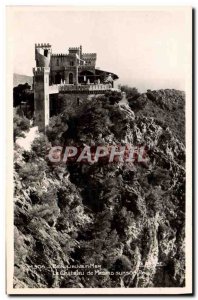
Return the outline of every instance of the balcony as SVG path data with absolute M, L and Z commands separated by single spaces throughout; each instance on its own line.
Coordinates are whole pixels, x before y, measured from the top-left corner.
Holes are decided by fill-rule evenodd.
M 88 84 L 84 85 L 78 84 L 80 85 L 68 84 L 52 84 L 54 85 L 50 85 L 48 90 L 49 92 L 49 94 L 66 93 L 96 93 L 96 94 L 110 90 L 112 87 L 112 85 L 110 84 Z
M 59 92 L 66 93 L 99 93 L 103 91 L 104 92 L 111 89 L 112 87 L 112 85 L 110 84 L 97 84 L 75 85 L 63 84 L 59 84 L 61 85 L 58 85 Z

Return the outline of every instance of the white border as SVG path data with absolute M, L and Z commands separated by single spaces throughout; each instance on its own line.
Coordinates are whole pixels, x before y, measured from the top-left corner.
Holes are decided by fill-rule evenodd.
M 109 289 L 105 288 L 101 289 L 12 289 L 9 283 L 8 288 L 8 294 L 33 294 L 44 294 L 42 293 L 49 294 L 64 294 L 66 290 L 68 292 L 66 294 L 109 294 L 126 294 L 124 293 L 133 294 L 151 294 L 155 293 L 170 294 L 182 294 L 191 292 L 191 285 L 192 279 L 188 275 L 187 286 L 186 288 L 158 288 L 153 289 L 149 288 L 145 289 L 138 288 L 138 289 L 131 288 L 123 289 L 119 288 Z M 192 148 L 191 137 L 192 128 L 191 117 L 191 113 L 192 107 L 190 106 L 191 102 L 191 88 L 189 85 L 186 90 L 187 94 L 188 108 L 186 112 L 187 119 L 186 124 L 187 132 L 191 131 L 187 136 L 187 163 L 186 167 L 187 175 L 187 196 L 190 195 L 187 199 L 191 198 L 192 191 L 191 186 L 192 176 L 191 178 L 192 170 L 191 158 Z M 13 239 L 12 233 L 10 231 L 10 224 L 13 224 L 13 215 L 10 214 L 10 209 L 12 209 L 12 202 L 11 205 L 8 205 L 9 222 L 8 226 L 8 230 L 6 235 L 8 239 L 8 252 L 13 251 L 13 247 L 12 243 Z M 191 236 L 192 224 L 191 219 L 188 219 L 187 225 L 186 229 L 188 234 L 187 235 L 188 240 L 187 243 L 188 247 L 191 248 L 192 242 L 189 237 Z M 12 175 L 10 171 L 7 175 L 8 175 L 7 182 L 9 182 L 9 186 L 7 188 L 8 196 L 12 198 Z M 12 81 L 12 79 L 10 76 L 10 71 L 7 74 L 7 80 L 8 84 L 7 89 L 8 95 L 8 99 L 12 99 L 12 89 L 10 93 L 8 87 Z M 13 112 L 9 111 L 8 120 L 8 136 L 12 138 L 12 130 L 9 125 L 12 119 L 12 113 Z M 7 159 L 7 163 L 9 166 L 9 171 L 12 166 L 12 155 L 9 155 Z M 7 153 L 12 153 L 12 143 L 9 138 Z M 189 200 L 187 207 L 187 214 L 191 213 L 192 205 L 191 207 L 192 202 Z M 191 65 L 189 65 L 188 68 L 189 83 L 191 84 L 192 79 L 191 76 Z M 191 270 L 192 264 L 190 263 L 187 267 L 187 275 L 192 274 Z M 7 54 L 9 51 L 9 63 L 11 60 L 11 49 L 7 49 Z M 100 7 L 91 7 L 92 10 L 105 9 Z M 9 274 L 12 270 L 8 265 L 8 278 L 10 278 Z M 116 8 L 114 5 L 113 10 L 120 10 L 120 6 Z M 150 7 L 146 7 L 146 9 L 155 9 L 151 5 Z M 72 7 L 72 11 L 73 10 L 79 9 L 79 7 Z M 76 3 L 81 1 L 72 1 L 72 4 Z M 112 10 L 112 7 L 105 7 L 109 10 Z M 82 7 L 82 9 L 87 10 L 87 7 Z M 7 64 L 6 70 L 10 69 Z M 49 5 L 53 1 L 48 1 Z M 137 9 L 145 9 L 145 7 L 139 8 Z M 8 263 L 10 262 L 10 259 L 7 259 Z M 122 5 L 126 3 L 122 1 Z M 12 3 L 14 1 L 8 1 Z M 63 1 L 57 1 L 60 3 Z

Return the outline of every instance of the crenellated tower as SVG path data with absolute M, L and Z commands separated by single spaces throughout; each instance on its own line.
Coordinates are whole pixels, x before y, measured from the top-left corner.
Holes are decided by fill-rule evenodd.
M 33 70 L 34 76 L 34 97 L 35 123 L 39 128 L 40 131 L 44 131 L 46 126 L 49 124 L 49 77 L 50 71 L 51 49 L 51 45 L 49 44 L 35 44 L 35 54 L 36 66 Z

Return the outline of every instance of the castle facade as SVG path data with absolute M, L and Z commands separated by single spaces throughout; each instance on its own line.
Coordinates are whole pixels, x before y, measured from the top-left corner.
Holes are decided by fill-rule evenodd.
M 52 54 L 52 48 L 50 44 L 35 44 L 35 53 L 36 67 L 33 68 L 34 80 L 33 78 L 34 98 L 35 123 L 42 132 L 49 123 L 49 118 L 54 114 L 61 111 L 59 109 L 65 109 L 69 106 L 75 107 L 80 105 L 83 100 L 94 94 L 103 94 L 114 87 L 114 81 L 119 78 L 116 74 L 96 68 L 97 53 L 83 53 L 82 46 L 74 48 L 69 48 L 68 54 Z

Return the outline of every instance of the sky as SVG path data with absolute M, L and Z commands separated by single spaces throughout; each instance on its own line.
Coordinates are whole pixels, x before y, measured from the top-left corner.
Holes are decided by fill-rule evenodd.
M 129 10 L 123 9 L 111 11 L 107 10 L 87 10 L 80 11 L 60 9 L 55 7 L 49 9 L 45 8 L 36 8 L 25 7 L 21 8 L 13 8 L 8 11 L 8 45 L 12 50 L 12 58 L 13 72 L 26 75 L 32 75 L 32 69 L 35 65 L 34 54 L 34 43 L 51 43 L 53 53 L 67 53 L 69 47 L 76 47 L 82 45 L 84 52 L 97 52 L 97 67 L 114 73 L 118 75 L 119 79 L 118 83 L 125 84 L 136 87 L 141 91 L 149 89 L 172 88 L 184 90 L 185 88 L 186 71 L 189 63 L 189 38 L 190 30 L 189 21 L 190 9 L 153 9 Z

